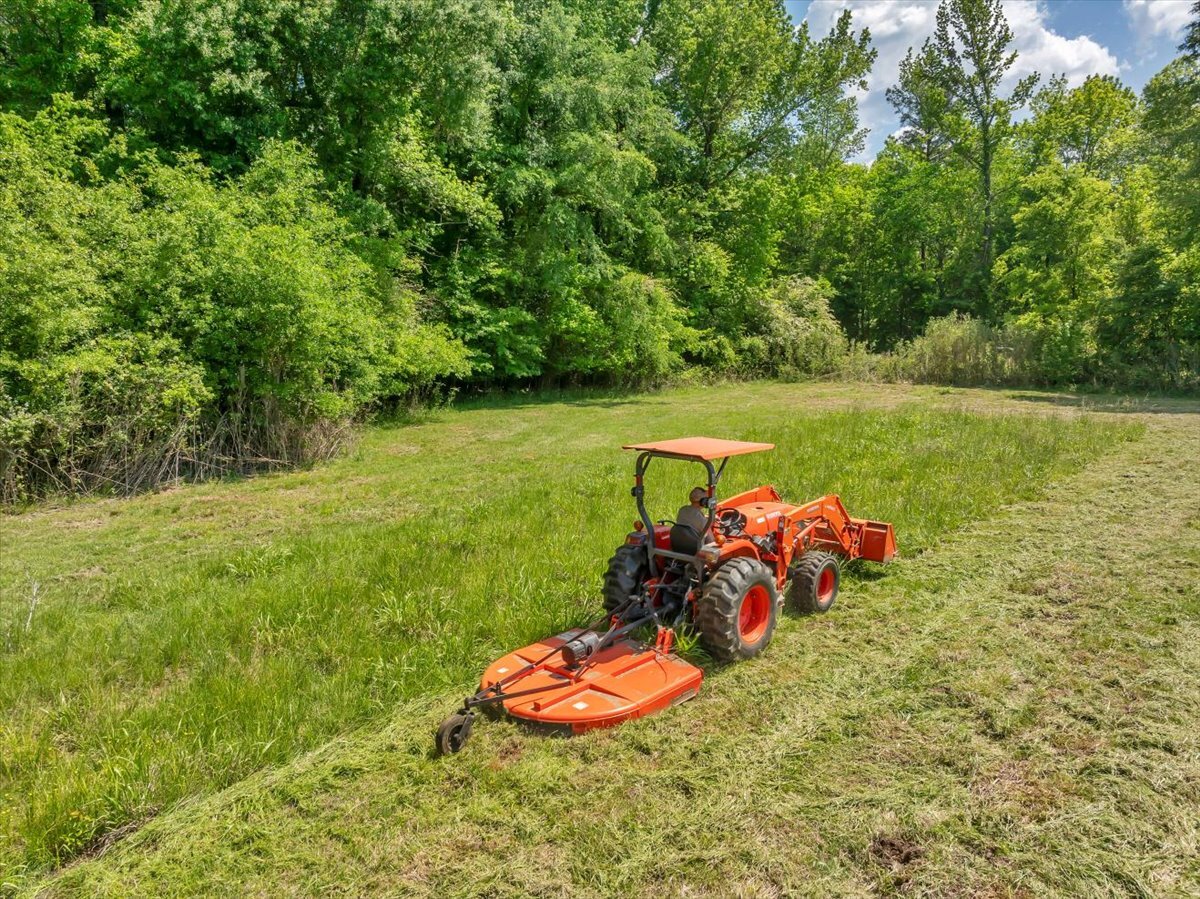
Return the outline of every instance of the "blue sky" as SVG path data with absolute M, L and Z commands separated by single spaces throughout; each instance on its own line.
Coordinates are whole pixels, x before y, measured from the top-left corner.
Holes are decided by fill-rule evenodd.
M 1013 80 L 1034 70 L 1046 78 L 1051 74 L 1066 74 L 1071 84 L 1079 84 L 1090 74 L 1113 74 L 1139 92 L 1147 80 L 1173 58 L 1189 16 L 1191 0 L 1002 0 L 1020 57 L 1012 70 Z M 825 35 L 843 8 L 852 10 L 855 30 L 868 26 L 879 55 L 869 79 L 868 90 L 858 96 L 862 125 L 871 129 L 863 159 L 872 159 L 898 125 L 883 92 L 895 82 L 899 63 L 909 46 L 919 46 L 933 31 L 937 0 L 787 0 L 786 7 L 797 22 L 808 19 L 813 37 Z

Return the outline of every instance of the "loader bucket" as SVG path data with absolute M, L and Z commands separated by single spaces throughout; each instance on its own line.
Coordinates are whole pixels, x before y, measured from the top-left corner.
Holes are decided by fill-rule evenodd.
M 861 552 L 860 557 L 869 561 L 880 563 L 889 562 L 896 554 L 896 548 L 893 527 L 888 523 L 867 520 L 861 522 L 862 527 Z

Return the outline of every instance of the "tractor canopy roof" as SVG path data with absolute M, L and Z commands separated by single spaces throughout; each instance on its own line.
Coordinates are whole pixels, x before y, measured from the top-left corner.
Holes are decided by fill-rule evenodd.
M 687 460 L 706 461 L 773 449 L 775 444 L 737 441 L 706 437 L 687 437 L 662 441 L 638 444 L 624 445 L 623 449 L 633 450 L 650 453 L 654 455 Z

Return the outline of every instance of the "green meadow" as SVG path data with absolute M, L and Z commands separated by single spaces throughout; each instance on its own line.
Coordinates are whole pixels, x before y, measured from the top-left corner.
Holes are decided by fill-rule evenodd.
M 0 520 L 4 550 L 0 575 L 0 866 L 8 889 L 30 888 L 66 865 L 67 880 L 132 850 L 141 834 L 257 778 L 276 776 L 347 735 L 385 732 L 409 714 L 405 738 L 428 750 L 431 700 L 463 694 L 486 662 L 505 650 L 595 615 L 605 560 L 633 522 L 629 485 L 633 456 L 620 450 L 622 442 L 696 434 L 774 442 L 775 452 L 731 460 L 721 488 L 726 494 L 766 481 L 796 500 L 837 492 L 853 514 L 893 521 L 903 556 L 892 568 L 852 567 L 837 608 L 814 625 L 835 632 L 843 607 L 890 589 L 925 589 L 949 575 L 936 561 L 961 535 L 1145 439 L 1148 416 L 1095 414 L 991 393 L 908 388 L 766 383 L 640 395 L 492 401 L 429 413 L 419 421 L 372 426 L 347 456 L 313 470 L 182 487 L 129 500 L 92 500 L 29 510 Z M 710 672 L 717 685 L 689 706 L 680 739 L 713 720 L 730 713 L 721 684 L 751 684 L 760 665 Z M 650 469 L 651 505 L 665 515 L 675 510 L 699 473 L 681 464 Z M 635 726 L 570 744 L 623 753 L 642 731 Z M 787 624 L 762 664 L 787 665 L 805 620 Z M 1024 520 L 987 553 L 1039 541 L 1037 521 Z M 894 691 L 926 676 L 919 659 L 896 659 Z M 747 713 L 767 714 L 754 686 L 747 686 Z M 495 750 L 484 737 L 464 752 L 486 758 Z M 795 747 L 813 735 L 778 733 Z M 863 659 L 885 662 L 868 640 Z M 651 726 L 666 740 L 669 714 Z M 899 627 L 922 625 L 915 609 Z

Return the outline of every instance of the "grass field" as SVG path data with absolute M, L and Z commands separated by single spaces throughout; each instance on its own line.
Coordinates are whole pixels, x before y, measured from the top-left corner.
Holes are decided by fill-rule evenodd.
M 635 397 L 495 405 L 441 412 L 421 424 L 373 428 L 351 456 L 312 471 L 179 489 L 130 501 L 92 501 L 3 519 L 0 614 L 0 866 L 7 889 L 89 894 L 387 892 L 433 895 L 742 894 L 826 893 L 1181 894 L 1200 891 L 1200 474 L 1200 414 L 1182 401 L 1158 415 L 1141 403 L 1083 412 L 1056 396 L 888 387 L 761 384 Z M 604 561 L 630 523 L 629 467 L 619 443 L 690 432 L 777 442 L 776 453 L 731 462 L 725 491 L 771 480 L 789 498 L 839 491 L 852 513 L 893 520 L 905 557 L 878 577 L 867 567 L 847 578 L 838 607 L 826 617 L 788 620 L 759 661 L 712 671 L 698 700 L 657 718 L 569 741 L 534 738 L 503 722 L 480 730 L 467 751 L 451 761 L 430 759 L 431 729 L 494 654 L 590 615 Z M 664 513 L 678 505 L 695 473 L 660 470 Z

